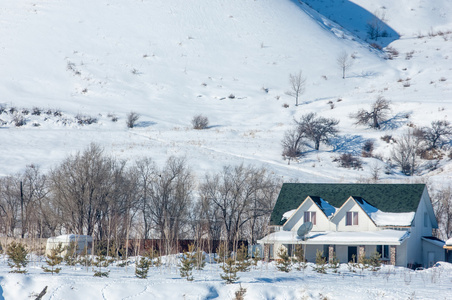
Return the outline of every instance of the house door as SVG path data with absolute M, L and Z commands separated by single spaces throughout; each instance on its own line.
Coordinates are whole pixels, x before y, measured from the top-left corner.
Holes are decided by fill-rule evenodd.
M 357 246 L 348 246 L 348 261 L 352 261 L 354 256 L 354 262 L 357 262 L 358 258 L 357 253 Z
M 435 258 L 435 253 L 433 252 L 428 252 L 428 267 L 431 267 L 436 263 Z

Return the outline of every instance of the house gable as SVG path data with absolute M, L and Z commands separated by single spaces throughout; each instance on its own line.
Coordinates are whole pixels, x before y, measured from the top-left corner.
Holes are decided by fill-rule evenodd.
M 382 211 L 392 213 L 415 212 L 423 195 L 425 189 L 425 184 L 320 184 L 298 183 L 284 183 L 282 187 L 270 219 L 270 225 L 282 225 L 281 219 L 283 213 L 295 209 L 309 196 L 314 197 L 320 197 L 335 207 L 341 207 L 350 196 L 361 197 Z
M 312 231 L 321 231 L 330 230 L 330 223 L 328 218 L 326 214 L 334 213 L 331 206 L 323 203 L 321 198 L 316 197 L 312 197 L 308 196 L 297 209 L 295 213 L 285 222 L 283 226 L 283 230 L 288 231 L 296 231 L 305 222 L 304 217 L 304 212 L 315 212 L 316 216 L 316 221 L 313 225 Z
M 331 219 L 331 222 L 335 224 L 337 231 L 373 231 L 378 230 L 376 225 L 368 214 L 362 207 L 362 199 L 360 198 L 349 197 L 341 207 Z M 347 213 L 351 213 L 351 224 L 346 224 Z M 357 224 L 353 222 L 357 220 Z

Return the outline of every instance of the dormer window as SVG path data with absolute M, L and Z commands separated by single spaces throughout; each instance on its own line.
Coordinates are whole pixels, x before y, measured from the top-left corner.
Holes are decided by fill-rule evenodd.
M 358 225 L 358 212 L 347 212 L 346 215 L 346 226 L 351 226 Z
M 312 222 L 313 225 L 316 225 L 316 212 L 310 211 L 305 211 L 304 214 L 304 223 L 308 222 Z

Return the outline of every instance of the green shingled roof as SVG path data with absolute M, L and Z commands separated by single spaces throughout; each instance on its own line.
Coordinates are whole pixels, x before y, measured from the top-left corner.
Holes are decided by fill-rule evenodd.
M 286 212 L 297 208 L 308 196 L 315 197 L 320 197 L 335 207 L 339 209 L 350 196 L 361 197 L 369 203 L 382 211 L 398 213 L 403 212 L 415 212 L 417 208 L 426 184 L 327 184 L 295 183 L 284 183 L 279 194 L 278 198 L 272 213 L 270 221 L 270 225 L 282 225 L 281 221 L 282 215 Z

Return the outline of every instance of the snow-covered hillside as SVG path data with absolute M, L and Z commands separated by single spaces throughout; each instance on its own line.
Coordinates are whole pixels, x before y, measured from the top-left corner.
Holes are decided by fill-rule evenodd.
M 361 23 L 352 21 L 342 25 L 340 15 L 333 13 L 343 1 L 325 1 L 325 11 L 316 7 L 323 15 L 297 1 L 238 1 L 135 1 L 103 0 L 61 1 L 6 1 L 0 9 L 1 22 L 0 33 L 0 102 L 7 108 L 27 109 L 40 108 L 52 114 L 26 115 L 27 125 L 15 128 L 11 115 L 5 112 L 0 117 L 5 123 L 1 126 L 0 173 L 5 175 L 20 171 L 28 164 L 35 163 L 47 170 L 75 151 L 83 149 L 93 141 L 103 146 L 109 155 L 131 160 L 144 155 L 161 162 L 171 155 L 184 156 L 200 175 L 219 170 L 223 165 L 243 163 L 267 167 L 286 180 L 296 179 L 313 182 L 354 181 L 369 177 L 369 165 L 381 163 L 371 158 L 364 160 L 364 170 L 357 171 L 340 168 L 332 160 L 342 151 L 359 151 L 365 139 L 375 139 L 377 154 L 387 156 L 391 146 L 380 140 L 380 136 L 403 133 L 408 122 L 426 127 L 432 120 L 447 118 L 450 114 L 452 97 L 449 59 L 451 34 L 429 37 L 427 33 L 452 28 L 452 17 L 444 12 L 450 5 L 447 1 L 410 3 L 415 14 L 398 18 L 400 5 L 389 1 L 354 1 L 371 12 L 384 6 L 389 26 L 402 36 L 390 44 L 401 54 L 393 60 L 384 60 L 385 54 L 370 47 L 355 31 L 363 29 Z M 340 119 L 340 147 L 321 146 L 320 152 L 311 152 L 298 163 L 287 164 L 282 158 L 280 142 L 285 131 L 293 126 L 293 120 L 308 112 Z M 378 131 L 355 125 L 349 114 L 367 106 L 380 95 L 392 101 L 394 115 L 410 114 L 410 119 L 402 120 L 392 130 Z M 289 87 L 288 76 L 301 70 L 306 78 L 306 87 L 301 106 L 295 107 L 293 98 L 285 94 Z M 344 51 L 354 56 L 354 63 L 343 80 L 335 59 Z M 191 118 L 200 112 L 209 118 L 210 129 L 199 131 L 191 129 Z M 127 129 L 125 125 L 126 114 L 132 111 L 142 114 L 137 128 Z M 76 123 L 75 115 L 83 115 L 98 119 L 98 123 L 83 126 Z M 448 162 L 444 160 L 437 176 L 449 176 Z M 404 175 L 382 175 L 383 179 L 404 180 Z M 407 60 L 404 55 L 412 51 L 412 58 Z M 420 31 L 427 36 L 421 38 L 415 37 Z M 61 116 L 52 113 L 61 110 Z M 410 87 L 403 87 L 408 80 Z

